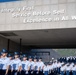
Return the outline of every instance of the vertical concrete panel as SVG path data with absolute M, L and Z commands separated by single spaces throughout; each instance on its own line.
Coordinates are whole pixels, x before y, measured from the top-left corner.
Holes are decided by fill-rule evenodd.
M 33 0 L 28 0 L 27 5 L 28 6 L 34 6 L 35 5 L 35 1 Z
M 58 5 L 51 5 L 51 13 L 52 11 L 51 17 L 53 18 L 59 16 L 54 14 L 54 10 L 58 10 Z
M 0 24 L 5 24 L 6 17 L 5 19 L 6 14 L 4 13 L 0 13 L 0 18 L 1 16 L 0 20 Z
M 18 51 L 19 51 L 19 44 L 16 43 L 12 41 L 10 41 L 10 43 L 9 47 L 10 45 L 9 49 L 11 52 Z
M 8 43 L 7 39 L 6 39 L 2 37 L 0 37 L 0 52 L 3 48 L 7 49 L 7 41 Z
M 20 4 L 21 8 L 22 7 L 27 5 L 27 1 L 25 0 L 26 1 L 21 1 Z
M 10 40 L 9 45 L 9 50 L 10 52 L 19 51 L 20 46 L 19 48 L 19 46 L 20 45 Z M 0 52 L 3 48 L 6 49 L 8 48 L 8 39 L 4 38 L 5 37 L 0 36 Z M 23 48 L 22 47 L 22 49 L 23 49 Z
M 43 0 L 43 4 L 51 4 L 51 0 Z
M 51 8 L 50 5 L 46 5 L 42 7 L 43 9 L 41 10 L 45 11 L 49 11 L 50 10 L 51 12 Z
M 59 3 L 67 3 L 67 0 L 59 0 Z
M 42 0 L 35 0 L 35 5 L 42 5 Z
M 67 0 L 67 2 L 76 2 L 76 0 Z
M 51 0 L 51 4 L 58 4 L 58 0 Z
M 75 15 L 76 15 L 76 9 L 75 11 L 76 7 L 76 4 L 74 3 L 70 3 L 72 4 L 67 4 L 67 12 L 69 16 L 72 15 L 70 16 Z

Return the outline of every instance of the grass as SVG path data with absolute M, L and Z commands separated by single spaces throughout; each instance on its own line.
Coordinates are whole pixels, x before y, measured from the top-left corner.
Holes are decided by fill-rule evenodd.
M 61 56 L 76 56 L 76 49 L 53 49 Z

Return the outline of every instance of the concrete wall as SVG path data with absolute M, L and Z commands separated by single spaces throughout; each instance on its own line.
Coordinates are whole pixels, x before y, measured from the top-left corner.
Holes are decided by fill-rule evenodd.
M 20 49 L 20 45 L 17 43 L 10 40 L 9 45 L 9 52 L 19 51 Z M 5 37 L 0 36 L 0 52 L 3 48 L 8 50 L 8 39 L 4 38 Z M 21 48 L 22 52 L 26 52 L 27 49 L 23 46 Z
M 20 49 L 18 48 L 20 48 L 18 43 L 16 43 L 12 41 L 10 41 L 9 44 L 9 48 L 10 52 L 19 51 Z
M 41 57 L 42 58 L 44 62 L 48 62 L 53 58 L 57 59 L 57 58 L 61 57 L 60 56 L 57 52 L 52 49 L 32 49 L 30 55 L 31 53 L 34 57 L 36 54 L 37 57 Z
M 0 37 L 0 52 L 3 48 L 7 49 L 7 46 L 8 40 L 2 37 Z
M 16 30 L 14 31 L 19 30 L 28 30 L 43 29 L 48 29 L 63 28 L 76 28 L 76 0 L 20 0 L 22 1 L 8 2 L 4 3 L 0 3 L 0 31 L 12 31 Z M 21 17 L 14 17 L 14 19 L 12 15 L 15 13 L 16 14 L 33 13 L 34 11 L 39 12 L 39 11 L 44 12 L 50 11 L 52 13 L 47 15 L 41 16 L 43 15 L 33 16 L 29 14 L 28 16 L 23 17 L 19 16 Z M 49 22 L 41 22 L 43 21 L 39 22 L 25 23 L 23 22 L 26 17 L 26 19 L 30 19 L 41 18 L 39 19 L 44 18 L 52 18 L 53 20 Z M 5 10 L 9 9 L 13 9 L 11 8 L 15 8 L 15 11 L 11 12 L 5 11 Z M 61 11 L 59 12 L 63 11 L 64 9 L 64 12 L 59 14 L 56 14 L 56 15 L 52 12 L 57 11 L 57 12 Z M 24 5 L 25 6 L 27 7 L 26 10 L 23 10 Z M 65 18 L 64 20 L 64 17 L 62 21 L 62 18 L 64 16 L 66 17 L 67 16 L 70 18 Z M 72 16 L 75 16 L 73 19 Z M 27 8 L 30 7 L 32 8 Z M 3 9 L 4 11 L 2 11 Z M 28 10 L 29 9 L 31 10 Z

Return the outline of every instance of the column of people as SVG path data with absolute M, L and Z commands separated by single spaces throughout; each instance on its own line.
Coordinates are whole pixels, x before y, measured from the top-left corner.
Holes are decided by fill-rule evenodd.
M 14 56 L 13 56 L 10 54 L 8 54 L 8 51 L 4 49 L 3 49 L 0 54 L 0 75 L 76 75 L 76 62 L 74 61 L 76 61 L 75 57 L 69 57 L 61 58 L 54 60 L 53 60 L 49 62 L 44 63 L 42 60 L 42 58 L 37 58 L 35 55 L 34 57 L 30 56 L 27 58 L 26 54 L 22 54 L 22 57 L 20 57 L 19 52 L 14 52 Z

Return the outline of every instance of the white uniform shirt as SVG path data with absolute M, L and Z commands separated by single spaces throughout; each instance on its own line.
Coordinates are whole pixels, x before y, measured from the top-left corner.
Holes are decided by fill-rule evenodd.
M 58 63 L 57 66 L 58 68 L 61 67 L 61 63 Z
M 75 71 L 76 71 L 76 66 L 73 66 L 75 67 L 71 67 L 73 68 L 70 70 Z
M 71 69 L 70 65 L 69 67 L 68 65 L 66 68 L 66 71 L 70 71 Z
M 49 72 L 51 69 L 49 68 L 51 68 L 48 64 L 47 67 Z
M 44 63 L 42 62 L 38 62 L 38 63 L 40 70 L 42 70 L 44 66 Z
M 45 65 L 43 69 L 44 73 L 46 71 L 48 71 L 48 67 Z
M 2 58 L 0 58 L 0 69 L 2 69 Z
M 22 68 L 22 70 L 28 70 L 28 67 L 29 63 L 26 59 L 26 61 L 22 61 L 20 64 L 20 65 Z
M 53 63 L 52 67 L 53 65 L 53 68 L 57 68 L 57 63 Z
M 34 66 L 33 64 L 34 70 L 38 70 L 39 69 L 39 65 L 38 62 L 34 62 Z
M 50 70 L 50 66 L 48 64 L 47 66 L 45 65 L 43 69 L 44 72 L 47 71 L 49 72 Z
M 12 68 L 11 64 L 12 66 L 12 60 L 9 59 L 10 61 L 8 65 L 9 65 L 9 69 L 11 70 Z
M 70 68 L 72 68 L 74 64 L 75 63 L 71 63 L 70 66 Z
M 6 70 L 8 65 L 9 65 L 10 61 L 9 58 L 5 57 L 6 58 L 1 58 L 2 64 L 2 70 Z
M 53 65 L 50 65 L 50 70 L 53 70 Z
M 18 69 L 20 65 L 21 61 L 18 57 L 17 59 L 12 60 L 11 64 L 10 64 L 12 68 L 12 70 L 18 70 Z
M 60 69 L 61 71 L 65 71 L 66 69 L 66 64 L 64 67 L 63 65 Z
M 33 69 L 34 62 L 32 61 L 30 62 L 29 60 L 28 65 L 30 68 L 30 70 L 34 70 Z

